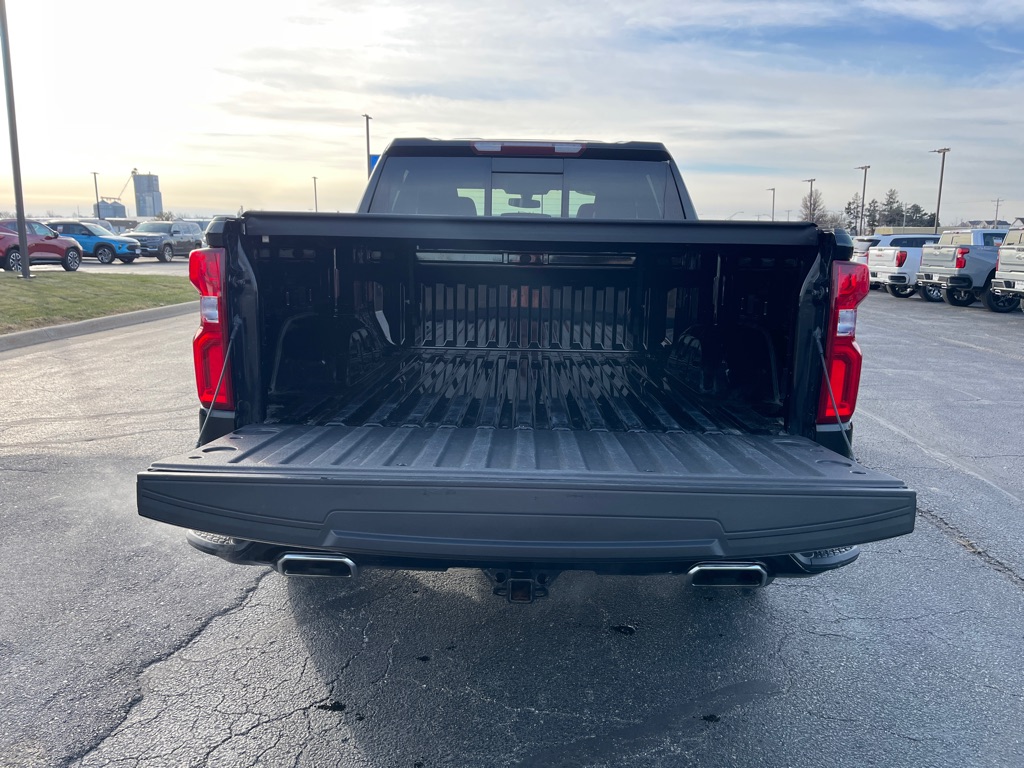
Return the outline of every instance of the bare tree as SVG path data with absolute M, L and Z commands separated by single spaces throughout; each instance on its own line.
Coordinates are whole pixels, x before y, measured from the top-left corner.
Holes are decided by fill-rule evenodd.
M 178 218 L 172 211 L 162 211 L 155 215 L 155 220 L 166 221 L 172 221 Z
M 822 194 L 820 190 L 814 190 L 812 194 L 808 194 L 802 198 L 800 212 L 801 220 L 820 224 L 820 220 L 823 215 L 827 213 Z

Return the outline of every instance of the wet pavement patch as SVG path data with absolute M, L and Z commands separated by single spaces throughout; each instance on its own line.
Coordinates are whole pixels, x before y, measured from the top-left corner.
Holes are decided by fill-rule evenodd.
M 612 631 L 625 635 L 632 635 L 636 633 L 636 628 L 630 625 L 626 624 L 619 625 L 611 626 Z

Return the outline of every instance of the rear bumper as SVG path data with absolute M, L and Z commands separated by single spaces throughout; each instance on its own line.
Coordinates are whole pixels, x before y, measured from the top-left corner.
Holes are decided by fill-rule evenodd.
M 1024 273 L 1014 272 L 997 272 L 991 283 L 991 289 L 995 294 L 1000 295 L 1016 296 L 1024 298 Z
M 970 275 L 959 273 L 953 270 L 945 270 L 937 268 L 929 268 L 923 267 L 921 272 L 916 273 L 916 280 L 918 284 L 935 286 L 945 289 L 953 289 L 970 290 L 974 288 L 974 280 Z
M 871 267 L 870 272 L 871 280 L 887 285 L 912 286 L 916 284 L 916 277 L 913 273 L 907 272 L 903 272 L 891 267 Z

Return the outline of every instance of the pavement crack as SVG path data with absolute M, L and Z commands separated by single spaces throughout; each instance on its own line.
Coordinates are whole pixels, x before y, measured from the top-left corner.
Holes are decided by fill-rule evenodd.
M 171 658 L 191 646 L 215 620 L 245 607 L 264 579 L 274 571 L 267 569 L 264 573 L 260 574 L 232 603 L 209 615 L 197 626 L 193 632 L 174 647 L 151 659 L 136 672 L 135 676 L 138 681 L 149 669 Z M 96 734 L 93 739 L 67 758 L 65 765 L 73 765 L 82 761 L 95 751 L 123 725 L 128 721 L 133 710 L 143 702 L 144 697 L 139 684 L 139 691 L 131 698 L 118 721 L 106 729 Z
M 987 566 L 1007 578 L 1012 584 L 1020 589 L 1024 589 L 1024 578 L 1019 574 L 1007 563 L 991 554 L 983 548 L 972 541 L 968 534 L 936 513 L 919 507 L 917 511 L 918 516 L 935 526 L 941 533 L 970 554 L 978 558 Z

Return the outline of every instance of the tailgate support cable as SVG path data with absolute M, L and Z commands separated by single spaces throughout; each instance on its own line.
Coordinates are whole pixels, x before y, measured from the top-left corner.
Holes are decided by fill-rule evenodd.
M 853 450 L 852 444 L 847 434 L 846 428 L 839 415 L 839 410 L 830 379 L 828 366 L 821 340 L 821 334 L 820 329 L 815 329 L 814 336 L 821 360 L 824 377 L 827 389 L 841 434 L 849 452 L 850 457 L 855 461 L 858 461 Z
M 232 324 L 232 329 L 224 356 L 224 360 L 220 374 L 211 401 L 211 406 L 206 415 L 201 426 L 195 448 L 199 448 L 207 425 L 213 411 L 213 404 L 216 400 L 224 379 L 230 359 L 230 354 L 233 343 L 242 324 L 241 318 L 236 315 Z

